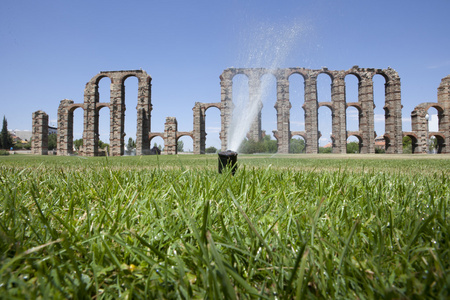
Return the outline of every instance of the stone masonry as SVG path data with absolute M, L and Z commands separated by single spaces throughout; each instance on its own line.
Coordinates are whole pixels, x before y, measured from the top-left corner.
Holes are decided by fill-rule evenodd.
M 110 111 L 110 155 L 115 156 L 119 156 L 124 154 L 124 139 L 125 113 L 126 109 L 125 102 L 125 89 L 124 82 L 128 77 L 135 76 L 138 80 L 138 101 L 136 109 L 137 124 L 136 145 L 136 154 L 139 155 L 150 153 L 150 144 L 149 137 L 152 105 L 151 104 L 151 78 L 144 70 L 133 70 L 129 71 L 115 71 L 101 72 L 92 78 L 86 85 L 84 92 L 84 104 L 76 104 L 71 100 L 64 99 L 60 103 L 58 111 L 58 125 L 60 129 L 58 132 L 58 155 L 70 155 L 73 151 L 73 113 L 75 109 L 80 108 L 84 109 L 84 122 L 82 155 L 87 156 L 95 156 L 99 155 L 98 143 L 99 141 L 99 110 L 107 106 Z M 106 103 L 100 103 L 99 98 L 98 85 L 100 80 L 105 77 L 110 78 L 111 82 L 110 97 L 110 101 Z
M 385 79 L 385 129 L 384 138 L 386 142 L 386 153 L 402 153 L 401 101 L 400 88 L 400 79 L 396 71 L 390 68 L 386 69 L 379 69 L 361 68 L 355 66 L 347 71 L 332 71 L 325 68 L 316 70 L 301 68 L 273 69 L 253 68 L 230 68 L 225 70 L 220 77 L 221 81 L 221 118 L 222 124 L 221 137 L 222 145 L 221 150 L 226 150 L 228 138 L 228 129 L 230 124 L 233 105 L 232 92 L 233 77 L 239 74 L 245 74 L 249 80 L 249 101 L 260 101 L 261 89 L 260 81 L 262 76 L 266 74 L 273 74 L 277 82 L 277 99 L 274 107 L 277 112 L 277 129 L 273 132 L 278 144 L 278 153 L 288 153 L 291 136 L 298 135 L 305 139 L 307 153 L 318 153 L 318 140 L 321 134 L 318 130 L 318 108 L 322 106 L 328 106 L 332 113 L 332 129 L 333 153 L 346 153 L 347 138 L 352 135 L 357 137 L 360 142 L 361 153 L 375 153 L 374 143 L 376 134 L 374 130 L 373 76 L 380 73 Z M 305 132 L 290 132 L 290 113 L 291 105 L 289 97 L 289 77 L 294 74 L 299 74 L 304 78 L 305 90 L 303 109 L 305 114 Z M 331 91 L 332 97 L 331 102 L 318 102 L 317 95 L 317 76 L 322 73 L 328 74 L 332 80 Z M 359 91 L 358 102 L 347 103 L 345 97 L 345 76 L 350 74 L 355 75 L 359 81 Z M 359 130 L 350 132 L 346 130 L 346 109 L 351 106 L 355 107 L 360 111 Z M 248 137 L 258 141 L 261 137 L 261 112 L 252 125 Z M 201 131 L 203 125 L 194 120 L 194 127 Z M 261 110 L 263 104 L 258 104 Z M 196 105 L 200 107 L 201 103 Z
M 412 132 L 403 132 L 404 136 L 410 137 L 412 142 L 413 153 L 428 153 L 427 147 L 431 137 L 435 137 L 437 141 L 437 153 L 450 153 L 450 148 L 448 144 L 450 136 L 450 75 L 449 75 L 442 79 L 438 88 L 437 103 L 429 102 L 422 103 L 415 107 L 411 114 Z M 428 122 L 426 119 L 427 111 L 433 106 L 438 112 L 438 132 L 430 132 L 428 126 Z
M 48 116 L 44 111 L 38 110 L 32 114 L 32 123 L 33 125 L 31 142 L 32 150 L 32 154 L 41 155 L 48 155 Z
M 359 139 L 361 153 L 375 153 L 375 147 L 373 85 L 373 76 L 379 74 L 385 78 L 385 129 L 384 136 L 386 153 L 402 153 L 402 136 L 408 136 L 412 139 L 413 153 L 426 153 L 428 140 L 434 136 L 437 140 L 439 153 L 450 153 L 447 143 L 450 136 L 450 75 L 442 79 L 438 92 L 438 103 L 427 102 L 418 105 L 411 114 L 412 132 L 402 132 L 401 111 L 401 92 L 400 79 L 396 71 L 390 68 L 386 69 L 361 68 L 355 66 L 348 70 L 334 71 L 326 68 L 318 69 L 293 68 L 277 69 L 251 68 L 231 68 L 224 70 L 220 77 L 221 95 L 220 102 L 206 103 L 196 102 L 193 111 L 193 130 L 188 132 L 179 132 L 177 128 L 177 120 L 173 117 L 166 118 L 164 133 L 151 132 L 151 77 L 142 70 L 100 72 L 87 83 L 84 92 L 84 103 L 76 103 L 67 99 L 61 100 L 58 110 L 58 134 L 57 141 L 58 155 L 69 155 L 73 153 L 73 114 L 75 109 L 81 108 L 84 112 L 83 146 L 79 154 L 86 156 L 99 156 L 98 146 L 99 136 L 98 130 L 100 109 L 108 107 L 110 111 L 110 155 L 116 156 L 124 154 L 125 89 L 124 82 L 130 76 L 138 77 L 138 102 L 135 113 L 137 118 L 136 151 L 137 155 L 150 154 L 150 143 L 154 137 L 159 136 L 163 138 L 165 145 L 164 154 L 177 154 L 177 140 L 183 136 L 190 136 L 193 140 L 194 154 L 205 154 L 206 132 L 205 126 L 206 112 L 211 107 L 219 108 L 221 117 L 221 150 L 227 150 L 228 137 L 232 113 L 234 107 L 232 96 L 234 75 L 243 74 L 249 79 L 249 100 L 258 102 L 259 111 L 246 137 L 259 141 L 263 135 L 261 128 L 261 77 L 266 74 L 272 74 L 276 79 L 277 98 L 274 107 L 277 113 L 277 129 L 272 132 L 278 143 L 278 153 L 288 153 L 291 137 L 298 135 L 305 140 L 307 153 L 318 153 L 318 140 L 322 134 L 318 131 L 318 109 L 324 105 L 331 110 L 332 120 L 332 153 L 346 153 L 347 138 L 354 135 Z M 289 77 L 296 73 L 303 77 L 305 86 L 303 107 L 305 118 L 305 131 L 290 131 L 290 112 Z M 32 148 L 34 154 L 47 154 L 48 132 L 48 117 L 43 111 L 33 112 L 33 137 Z M 323 73 L 331 77 L 331 102 L 319 102 L 317 94 L 317 76 Z M 347 102 L 345 91 L 345 76 L 352 74 L 359 80 L 358 97 L 357 102 Z M 347 107 L 355 107 L 359 113 L 359 131 L 346 131 L 346 111 Z M 111 79 L 110 102 L 99 103 L 98 83 L 104 76 Z M 430 106 L 438 110 L 439 128 L 438 132 L 429 132 L 425 117 Z

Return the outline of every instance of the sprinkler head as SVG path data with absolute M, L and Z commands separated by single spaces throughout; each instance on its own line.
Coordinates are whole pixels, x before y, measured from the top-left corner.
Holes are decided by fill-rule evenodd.
M 237 167 L 237 157 L 238 153 L 231 150 L 226 150 L 228 151 L 219 152 L 218 155 L 218 172 L 221 173 L 224 168 L 231 168 L 232 175 L 234 175 L 236 171 Z

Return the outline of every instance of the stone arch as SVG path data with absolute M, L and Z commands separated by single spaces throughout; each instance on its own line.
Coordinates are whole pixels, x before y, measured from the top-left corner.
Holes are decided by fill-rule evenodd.
M 221 116 L 221 130 L 219 136 L 222 142 L 222 149 L 223 147 L 223 140 L 225 129 L 226 131 L 223 121 L 223 117 L 224 115 L 222 107 L 223 107 L 223 103 L 206 103 L 196 102 L 193 111 L 193 150 L 194 154 L 205 154 L 206 142 L 206 111 L 211 108 L 215 108 L 219 109 Z
M 164 134 L 162 133 L 150 133 L 149 136 L 149 140 L 152 141 L 152 139 L 156 137 L 160 137 L 164 139 Z
M 445 141 L 446 141 L 444 134 L 437 132 L 430 132 L 428 137 L 430 141 L 433 137 L 435 138 L 437 142 L 435 150 L 435 153 L 439 154 L 444 153 L 446 153 L 446 145 Z
M 319 102 L 318 109 L 318 121 L 319 119 L 318 126 L 319 131 L 318 133 L 318 137 L 320 140 L 323 136 L 327 141 L 326 145 L 330 142 L 334 142 L 330 139 L 333 135 L 333 124 L 334 110 L 333 106 L 331 102 Z M 321 112 L 325 114 L 326 118 L 329 115 L 330 118 L 331 119 L 325 122 L 325 118 L 322 116 L 320 116 Z M 329 127 L 326 125 L 330 125 Z M 327 110 L 324 109 L 327 108 Z
M 376 136 L 380 138 L 386 133 L 386 122 L 389 118 L 391 109 L 390 104 L 386 102 L 386 89 L 388 77 L 383 74 L 378 74 L 375 72 L 372 77 L 373 86 L 374 112 L 374 131 L 376 132 Z
M 210 147 L 219 143 L 220 146 L 217 148 L 221 149 L 221 126 L 220 122 L 221 108 L 221 103 L 212 103 L 205 108 L 205 152 L 207 147 Z M 208 112 L 209 109 L 209 114 Z
M 410 138 L 411 142 L 411 152 L 412 154 L 419 153 L 421 152 L 419 144 L 419 137 L 413 132 L 403 132 L 403 137 L 407 137 Z
M 160 151 L 164 151 L 165 147 L 164 134 L 162 133 L 150 133 L 149 136 L 149 140 L 151 147 L 150 153 L 148 154 L 161 154 L 161 152 L 158 153 L 157 151 L 153 149 L 154 147 L 153 145 L 152 147 L 152 142 L 154 142 L 154 138 L 161 138 L 162 142 L 161 148 Z
M 448 151 L 445 141 L 446 133 L 446 123 L 447 125 L 446 117 L 447 119 L 445 107 L 441 103 L 425 102 L 415 107 L 415 108 L 411 113 L 411 123 L 412 131 L 417 134 L 418 138 L 418 143 L 422 153 L 428 153 L 428 147 L 431 135 L 437 134 L 440 138 L 436 141 L 438 141 L 438 153 L 447 153 Z M 428 121 L 426 120 L 426 116 L 430 108 L 435 108 L 438 113 L 438 132 L 430 132 L 429 125 Z
M 192 132 L 177 132 L 176 137 L 176 142 L 178 146 L 178 142 L 180 138 L 185 137 L 190 137 L 194 142 L 194 137 Z M 176 150 L 176 153 L 178 153 L 178 147 Z
M 360 132 L 349 132 L 348 134 L 348 138 L 347 140 L 353 136 L 353 137 L 357 138 L 358 142 L 359 150 L 358 148 L 358 153 L 363 153 L 364 145 L 364 139 Z
M 431 108 L 432 108 L 436 109 L 437 113 L 438 121 L 438 131 L 442 131 L 442 126 L 444 118 L 444 109 L 440 104 L 434 103 L 427 103 L 425 110 L 427 114 Z
M 260 102 L 259 106 L 258 119 L 256 119 L 250 132 L 252 133 L 253 137 L 258 139 L 260 142 L 265 135 L 271 138 L 272 132 L 277 131 L 279 126 L 278 125 L 277 111 L 278 111 L 277 105 L 278 97 L 278 90 L 279 86 L 277 74 L 272 71 L 266 72 L 260 72 Z M 258 129 L 260 133 L 253 132 Z M 278 142 L 277 145 L 278 148 Z
M 304 147 L 303 149 L 299 149 L 302 150 L 298 153 L 305 153 L 306 151 L 306 134 L 303 132 L 292 132 L 291 141 L 295 139 L 296 136 L 300 137 L 303 141 L 304 143 Z M 290 143 L 289 153 L 296 153 L 298 152 L 294 152 L 292 148 L 291 149 L 292 143 Z
M 69 155 L 73 154 L 73 133 L 74 115 L 74 111 L 79 108 L 84 109 L 84 104 L 74 104 L 73 100 L 65 99 L 60 101 L 60 104 L 58 110 L 58 124 L 57 143 L 58 155 Z
M 317 74 L 316 88 L 317 92 L 317 98 L 319 103 L 326 102 L 327 102 L 331 103 L 332 99 L 332 93 L 333 79 L 334 79 L 332 74 L 328 71 L 322 71 Z M 322 82 L 326 79 L 324 78 L 328 78 L 330 81 L 330 85 L 327 89 L 327 87 L 322 87 Z M 327 90 L 326 96 L 325 94 L 324 90 Z M 329 96 L 328 93 L 328 89 L 329 91 Z
M 112 156 L 123 155 L 124 151 L 124 136 L 125 100 L 124 81 L 129 77 L 133 76 L 138 78 L 138 103 L 136 108 L 137 112 L 136 155 L 145 154 L 150 151 L 150 144 L 148 138 L 148 134 L 150 131 L 150 113 L 152 108 L 150 95 L 151 85 L 151 78 L 144 70 L 130 70 L 128 71 L 111 71 L 101 72 L 93 77 L 86 85 L 84 94 L 85 114 L 84 118 L 85 128 L 83 135 L 83 140 L 86 156 L 94 156 L 98 155 L 98 112 L 96 108 L 99 99 L 98 90 L 98 83 L 102 78 L 107 77 L 111 80 L 110 99 L 110 150 Z
M 358 116 L 357 115 L 358 121 L 357 119 L 358 127 L 358 131 L 360 130 L 361 126 L 361 118 L 363 114 L 363 112 L 360 104 L 358 103 L 353 103 L 355 102 L 346 104 L 346 112 L 347 118 L 346 116 L 347 121 L 351 119 L 347 114 L 347 109 L 351 107 L 355 108 L 357 110 Z M 348 127 L 347 124 L 346 127 Z
M 402 140 L 403 134 L 401 129 L 402 115 L 401 111 L 402 107 L 401 102 L 401 88 L 399 74 L 393 69 L 390 68 L 386 69 L 376 69 L 373 71 L 374 75 L 378 74 L 384 77 L 385 81 L 385 99 L 383 108 L 385 112 L 384 116 L 385 120 L 385 135 L 390 136 L 389 147 L 386 149 L 386 153 L 402 153 L 403 146 L 402 145 Z M 387 140 L 385 144 L 388 144 Z
M 289 112 L 289 130 L 304 130 L 304 109 L 302 106 L 305 100 L 305 90 L 304 92 L 305 79 L 304 75 L 297 73 L 292 73 L 285 81 L 288 87 L 287 91 L 289 98 L 288 100 L 291 104 L 291 108 Z M 301 83 L 296 85 L 295 81 L 297 81 L 296 78 L 301 78 Z M 277 78 L 278 82 L 284 78 Z

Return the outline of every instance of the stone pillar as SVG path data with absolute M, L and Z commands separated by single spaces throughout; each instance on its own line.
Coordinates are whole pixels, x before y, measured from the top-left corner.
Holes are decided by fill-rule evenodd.
M 221 82 L 220 81 L 221 89 L 221 101 L 222 105 L 221 114 L 221 131 L 220 135 L 221 141 L 221 151 L 226 151 L 228 146 L 228 138 L 229 130 L 231 122 L 233 105 L 232 98 L 232 76 L 231 72 L 226 71 L 220 76 Z
M 319 136 L 318 129 L 318 113 L 317 90 L 316 85 L 317 79 L 316 75 L 311 75 L 306 78 L 305 83 L 305 102 L 303 106 L 305 111 L 305 129 L 307 137 L 306 146 L 306 153 L 310 153 L 314 154 L 318 153 L 318 140 Z
M 427 112 L 424 108 L 419 105 L 411 112 L 411 119 L 412 131 L 415 132 L 418 138 L 417 142 L 417 146 L 416 153 L 421 153 L 425 154 L 428 152 L 427 141 L 428 123 L 425 117 Z
M 196 102 L 193 111 L 193 142 L 194 154 L 205 154 L 206 135 L 205 126 L 205 110 L 203 106 L 202 106 L 200 102 Z
M 136 155 L 150 154 L 150 145 L 149 134 L 151 130 L 151 112 L 152 108 L 151 101 L 151 80 L 150 76 L 140 76 L 138 86 L 138 101 L 136 109 L 137 111 L 137 120 L 136 143 Z
M 176 154 L 177 154 L 177 136 L 176 138 L 177 130 L 177 121 L 175 117 L 167 117 L 166 119 L 164 133 L 164 142 L 165 146 L 164 149 L 164 153 L 169 155 Z
M 292 106 L 289 100 L 289 80 L 284 77 L 278 77 L 277 80 L 277 100 L 275 106 L 274 106 L 277 112 L 277 133 L 276 131 L 277 139 L 278 153 L 286 154 L 289 153 L 289 148 L 291 136 L 290 135 L 290 110 Z
M 38 110 L 32 114 L 32 137 L 31 141 L 32 149 L 32 154 L 39 155 L 48 155 L 48 116 L 44 111 Z
M 69 111 L 68 106 L 72 105 L 75 102 L 72 100 L 65 99 L 60 101 L 60 104 L 58 110 L 58 122 L 57 145 L 57 150 L 58 155 L 65 155 L 63 156 L 69 155 L 73 153 L 73 111 Z
M 363 75 L 361 79 L 359 86 L 359 102 L 361 106 L 362 111 L 360 117 L 360 131 L 363 139 L 360 151 L 360 153 L 366 154 L 367 153 L 375 153 L 374 142 L 375 142 L 374 131 L 374 113 L 373 90 L 373 83 L 371 78 L 366 74 Z
M 346 143 L 347 139 L 346 130 L 346 111 L 345 88 L 345 81 L 343 76 L 338 76 L 333 79 L 331 90 L 332 88 L 331 94 L 333 110 L 332 113 L 332 127 L 333 153 L 346 154 Z
M 124 140 L 125 134 L 124 130 L 125 122 L 125 109 L 126 109 L 124 101 L 124 86 L 121 80 L 115 78 L 111 78 L 110 103 L 110 156 L 120 156 L 124 154 Z
M 403 145 L 402 140 L 403 136 L 402 127 L 402 115 L 401 108 L 402 110 L 401 99 L 401 92 L 400 79 L 395 71 L 391 69 L 388 69 L 388 72 L 393 73 L 389 78 L 385 85 L 385 101 L 386 103 L 384 108 L 385 110 L 385 135 L 389 137 L 389 144 L 386 153 L 402 153 Z
M 256 105 L 257 114 L 255 118 L 252 122 L 249 131 L 247 135 L 249 139 L 257 142 L 261 141 L 262 137 L 261 126 L 261 112 L 263 105 L 261 99 L 261 81 L 259 77 L 259 72 L 252 72 L 249 81 L 249 106 L 253 109 Z
M 98 113 L 96 105 L 98 101 L 99 97 L 98 92 L 98 85 L 94 83 L 87 82 L 84 93 L 84 113 L 83 146 L 81 150 L 82 155 L 87 156 L 96 156 L 98 153 Z
M 439 130 L 443 132 L 445 137 L 444 144 L 442 148 L 442 153 L 450 153 L 450 74 L 442 79 L 440 84 L 438 88 L 438 92 L 437 96 L 438 98 L 438 102 L 443 108 L 443 112 L 440 119 L 440 126 Z

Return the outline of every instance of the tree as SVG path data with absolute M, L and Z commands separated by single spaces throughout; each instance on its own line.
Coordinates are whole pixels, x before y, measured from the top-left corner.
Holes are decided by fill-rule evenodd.
M 1 146 L 1 148 L 5 149 L 9 149 L 13 146 L 13 142 L 11 134 L 8 131 L 7 126 L 7 122 L 5 117 L 4 115 L 3 121 L 3 125 L 0 136 Z
M 412 139 L 408 136 L 404 136 L 402 139 L 402 143 L 403 153 L 408 154 L 408 153 L 412 153 Z
M 48 139 L 48 150 L 53 150 L 57 148 L 57 134 L 55 133 L 51 133 L 53 134 L 49 134 Z
M 303 153 L 305 150 L 305 142 L 303 139 L 299 138 L 293 138 L 292 140 L 291 138 L 290 144 L 289 153 Z
M 153 146 L 159 148 L 157 149 L 162 150 L 162 146 L 157 144 L 156 141 Z
M 270 135 L 265 135 L 263 139 L 264 147 L 264 151 L 262 152 L 271 153 L 276 153 L 278 149 L 277 141 L 276 140 L 272 140 Z
M 98 142 L 98 146 L 100 149 L 104 149 L 106 148 L 109 153 L 109 144 L 107 143 L 102 142 L 104 141 L 99 140 Z
M 131 136 L 128 140 L 127 146 L 128 150 L 131 150 L 136 148 L 136 144 L 132 137 Z
M 325 147 L 327 148 L 323 147 L 319 147 L 319 153 L 332 153 L 332 147 Z
M 177 146 L 177 152 L 182 152 L 184 151 L 183 146 L 184 148 L 184 144 L 183 141 L 179 140 L 178 139 Z
M 349 142 L 351 143 L 347 143 L 347 153 L 359 153 L 359 143 L 357 142 Z
M 74 146 L 76 151 L 79 151 L 80 149 L 83 145 L 83 139 L 78 139 L 74 141 Z
M 238 150 L 238 152 L 247 154 L 260 153 L 276 153 L 277 151 L 277 142 L 276 140 L 272 140 L 270 136 L 266 135 L 262 140 L 258 142 L 253 140 L 244 139 L 240 146 Z
M 213 146 L 206 148 L 205 151 L 207 153 L 217 153 L 218 149 Z

